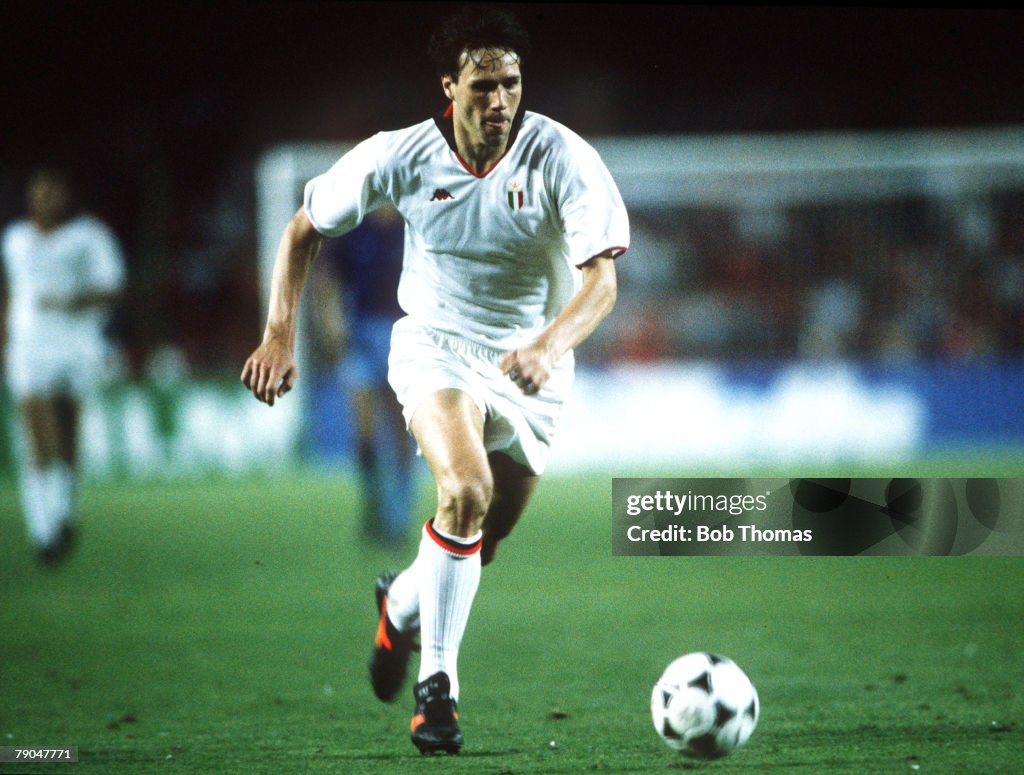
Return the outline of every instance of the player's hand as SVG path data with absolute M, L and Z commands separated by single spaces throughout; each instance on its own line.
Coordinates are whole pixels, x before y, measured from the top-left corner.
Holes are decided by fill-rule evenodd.
M 537 344 L 504 353 L 500 363 L 500 369 L 527 395 L 533 395 L 539 392 L 550 378 L 553 366 L 553 360 L 545 349 Z
M 256 399 L 273 406 L 276 399 L 282 397 L 294 387 L 298 374 L 292 347 L 276 337 L 264 341 L 254 352 L 246 362 L 241 375 L 241 380 L 247 389 L 251 390 Z

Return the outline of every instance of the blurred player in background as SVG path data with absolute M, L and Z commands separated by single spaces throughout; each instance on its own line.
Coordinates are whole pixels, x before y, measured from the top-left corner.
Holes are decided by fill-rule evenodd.
M 460 751 L 458 653 L 482 572 L 525 509 L 546 464 L 553 434 L 574 375 L 573 348 L 589 336 L 613 307 L 616 294 L 615 258 L 628 248 L 628 220 L 618 189 L 597 153 L 577 135 L 549 118 L 520 109 L 528 38 L 515 19 L 482 6 L 473 6 L 444 22 L 429 46 L 441 87 L 450 104 L 444 114 L 403 130 L 379 133 L 356 147 L 305 188 L 305 202 L 284 231 L 273 275 L 269 315 L 262 343 L 245 364 L 241 378 L 258 399 L 270 404 L 291 390 L 297 377 L 294 356 L 299 299 L 322 238 L 351 231 L 369 211 L 391 203 L 406 221 L 404 266 L 398 294 L 405 316 L 394 326 L 389 375 L 411 431 L 437 484 L 437 513 L 425 524 L 416 558 L 403 572 L 378 579 L 377 597 L 380 619 L 370 666 L 371 682 L 379 699 L 392 701 L 402 687 L 417 630 L 422 643 L 411 735 L 421 753 Z
M 75 493 L 78 451 L 78 422 L 83 399 L 98 387 L 110 352 L 104 330 L 125 278 L 121 248 L 111 229 L 95 217 L 77 212 L 69 179 L 63 171 L 44 169 L 33 174 L 27 188 L 27 219 L 12 223 L 4 233 L 2 244 L 8 291 L 6 363 L 9 388 L 15 400 L 23 435 L 19 459 L 22 502 L 30 538 L 36 546 L 40 562 L 51 565 L 62 561 L 73 547 L 76 534 Z
M 415 451 L 407 433 L 402 411 L 388 383 L 388 360 L 392 327 L 403 314 L 395 298 L 402 267 L 404 233 L 402 217 L 392 208 L 385 207 L 368 214 L 356 230 L 324 244 L 321 261 L 325 269 L 319 276 L 321 326 L 326 348 L 341 355 L 339 374 L 342 387 L 351 398 L 355 414 L 357 457 L 363 503 L 363 531 L 370 539 L 390 546 L 404 539 L 412 515 Z

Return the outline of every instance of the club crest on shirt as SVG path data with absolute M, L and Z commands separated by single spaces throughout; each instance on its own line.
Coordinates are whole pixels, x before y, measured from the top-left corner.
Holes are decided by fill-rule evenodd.
M 523 208 L 525 201 L 525 191 L 519 186 L 517 182 L 512 182 L 507 193 L 507 201 L 510 208 L 514 210 Z

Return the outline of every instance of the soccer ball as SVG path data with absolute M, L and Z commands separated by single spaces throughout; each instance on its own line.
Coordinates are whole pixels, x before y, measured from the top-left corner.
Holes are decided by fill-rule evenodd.
M 756 690 L 745 672 L 728 657 L 703 652 L 685 654 L 671 663 L 654 686 L 651 699 L 651 710 L 655 729 L 669 747 L 686 755 L 698 758 L 715 758 L 724 756 L 746 743 L 756 726 L 759 714 L 759 702 Z

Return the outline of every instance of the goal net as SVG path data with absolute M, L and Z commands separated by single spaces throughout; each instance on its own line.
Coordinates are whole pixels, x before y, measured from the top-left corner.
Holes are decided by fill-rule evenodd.
M 942 131 L 590 138 L 616 179 L 631 215 L 631 249 L 619 264 L 620 288 L 617 311 L 580 350 L 583 378 L 605 379 L 612 370 L 617 391 L 646 396 L 645 411 L 663 418 L 665 411 L 682 412 L 678 396 L 691 394 L 693 374 L 740 363 L 804 364 L 809 360 L 855 365 L 913 359 L 978 359 L 990 354 L 1020 356 L 1024 342 L 1006 326 L 1024 302 L 1024 132 L 1016 126 Z M 264 302 L 280 232 L 300 204 L 305 181 L 327 169 L 351 144 L 303 143 L 278 146 L 263 156 L 257 171 L 259 248 Z M 877 429 L 854 431 L 854 417 L 834 431 L 841 451 L 844 438 L 855 446 L 901 453 L 922 443 L 925 406 L 902 398 L 879 413 Z M 707 453 L 710 434 L 723 435 L 694 420 L 680 443 Z M 627 447 L 678 457 L 681 448 L 639 437 Z M 579 452 L 598 460 L 620 441 L 608 435 L 608 443 Z M 655 396 L 645 393 L 655 373 L 666 387 Z M 763 403 L 750 409 L 751 416 L 771 416 Z M 846 408 L 858 412 L 876 405 L 855 401 Z M 742 437 L 752 439 L 759 431 L 748 427 Z M 583 404 L 582 412 L 607 410 Z

